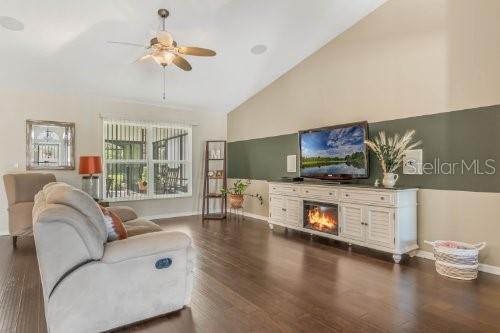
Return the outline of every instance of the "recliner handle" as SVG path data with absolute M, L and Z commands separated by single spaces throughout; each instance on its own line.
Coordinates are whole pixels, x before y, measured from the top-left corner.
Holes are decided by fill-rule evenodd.
M 170 267 L 172 263 L 172 259 L 170 258 L 163 258 L 158 260 L 157 260 L 155 264 L 156 269 L 164 269 Z

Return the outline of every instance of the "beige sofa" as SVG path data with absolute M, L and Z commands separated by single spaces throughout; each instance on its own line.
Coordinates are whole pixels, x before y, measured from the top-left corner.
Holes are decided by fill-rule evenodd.
M 48 185 L 36 195 L 33 213 L 33 229 L 43 289 L 46 319 L 49 332 L 98 332 L 112 329 L 180 309 L 189 303 L 192 286 L 194 256 L 190 237 L 183 233 L 162 231 L 142 233 L 150 222 L 134 218 L 124 224 L 133 224 L 135 235 L 123 240 L 107 242 L 107 234 L 101 210 L 91 197 L 85 193 L 70 186 L 56 183 Z M 130 209 L 122 208 L 121 216 L 136 217 Z
M 16 247 L 17 237 L 22 236 L 28 236 L 32 234 L 32 212 L 34 201 L 34 197 L 46 184 L 57 181 L 53 174 L 35 173 L 19 173 L 17 174 L 7 174 L 3 176 L 4 183 L 8 204 L 9 230 L 9 234 L 13 236 L 13 245 Z

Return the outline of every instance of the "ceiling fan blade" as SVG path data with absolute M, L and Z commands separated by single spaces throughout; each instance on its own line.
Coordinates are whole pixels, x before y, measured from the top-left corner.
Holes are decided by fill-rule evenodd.
M 203 48 L 195 47 L 179 47 L 178 50 L 179 53 L 187 55 L 200 56 L 215 56 L 216 52 L 212 50 Z
M 144 47 L 145 47 L 144 45 L 136 43 L 127 42 L 111 41 L 107 41 L 108 44 L 114 44 L 127 46 Z
M 150 54 L 147 54 L 143 56 L 133 62 L 134 63 L 144 62 L 145 61 L 153 58 L 154 57 Z
M 186 60 L 182 57 L 176 54 L 172 62 L 178 67 L 184 70 L 185 71 L 189 71 L 193 68 L 192 67 L 187 60 Z

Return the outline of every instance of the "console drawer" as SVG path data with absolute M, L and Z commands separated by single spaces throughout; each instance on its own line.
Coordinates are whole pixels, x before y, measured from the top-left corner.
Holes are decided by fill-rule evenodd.
M 354 202 L 370 204 L 385 205 L 393 206 L 396 205 L 396 194 L 394 193 L 383 192 L 367 191 L 359 191 L 343 190 L 341 196 L 341 200 L 348 202 Z
M 295 195 L 299 195 L 299 190 L 297 186 L 289 185 L 274 184 L 270 184 L 269 191 L 270 193 L 275 194 Z
M 300 190 L 300 194 L 305 197 L 311 196 L 316 197 L 332 200 L 337 200 L 338 198 L 338 190 L 336 189 L 331 188 L 311 187 L 301 187 Z

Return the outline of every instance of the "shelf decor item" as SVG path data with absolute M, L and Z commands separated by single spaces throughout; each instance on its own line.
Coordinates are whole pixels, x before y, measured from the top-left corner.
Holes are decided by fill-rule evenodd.
M 245 181 L 240 179 L 241 180 L 236 180 L 232 187 L 228 188 L 222 188 L 221 193 L 225 195 L 229 195 L 229 200 L 230 208 L 235 209 L 241 209 L 244 201 L 244 196 L 254 197 L 258 199 L 261 205 L 263 204 L 263 197 L 257 193 L 253 194 L 249 194 L 245 193 L 248 187 L 251 183 L 250 179 Z
M 394 187 L 399 177 L 399 176 L 396 172 L 401 165 L 404 157 L 407 150 L 413 149 L 421 144 L 421 141 L 411 143 L 415 134 L 415 130 L 409 130 L 402 136 L 396 134 L 391 137 L 387 137 L 384 131 L 379 132 L 377 137 L 372 140 L 365 140 L 366 144 L 375 154 L 380 163 L 384 176 L 382 182 L 383 186 L 390 188 Z
M 483 249 L 487 244 L 483 242 L 476 244 L 470 244 L 462 242 L 437 240 L 438 241 L 425 241 L 425 243 L 432 245 L 435 258 L 436 271 L 440 274 L 447 277 L 463 280 L 472 280 L 477 278 L 479 262 L 478 259 L 479 251 Z
M 102 173 L 102 165 L 100 156 L 81 156 L 79 166 L 79 174 L 83 174 L 82 181 L 82 190 L 90 195 L 93 199 L 99 199 L 99 177 L 97 175 Z

